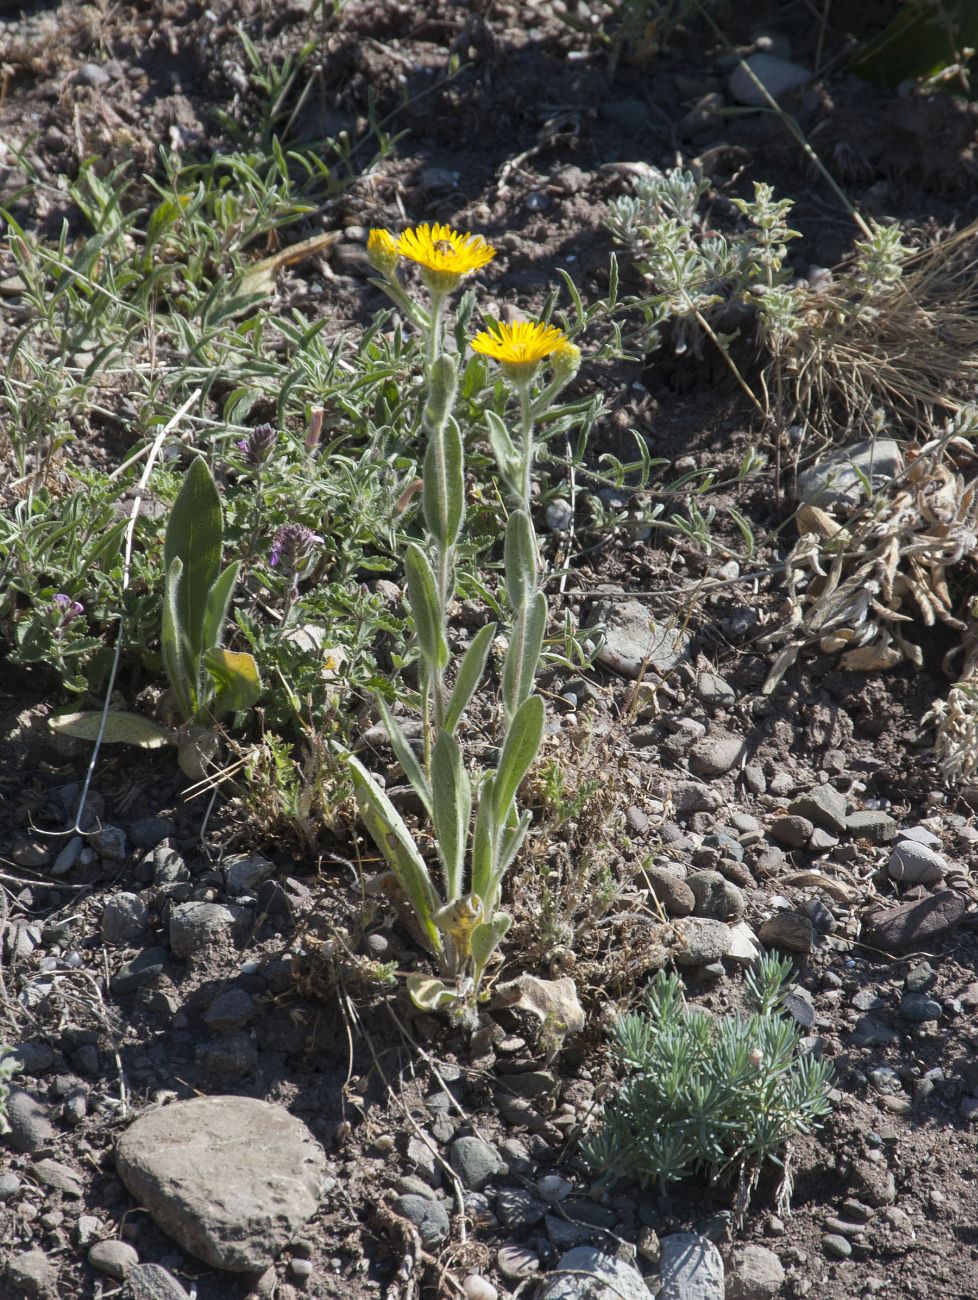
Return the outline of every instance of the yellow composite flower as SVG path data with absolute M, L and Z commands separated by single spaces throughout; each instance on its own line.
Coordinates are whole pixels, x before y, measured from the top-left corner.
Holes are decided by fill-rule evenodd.
M 462 234 L 443 224 L 424 223 L 402 233 L 396 240 L 395 247 L 398 255 L 419 264 L 422 279 L 433 296 L 439 300 L 456 288 L 462 277 L 486 265 L 495 255 L 495 250 L 482 236 L 469 233 Z M 393 237 L 384 232 L 393 241 Z
M 372 265 L 378 270 L 387 275 L 391 275 L 396 267 L 399 257 L 397 241 L 386 229 L 374 228 L 370 232 L 367 244 L 367 255 Z
M 531 374 L 542 361 L 556 353 L 561 353 L 572 346 L 558 327 L 540 322 L 517 321 L 512 323 L 500 323 L 476 335 L 471 342 L 472 349 L 499 362 L 505 370 L 517 377 Z

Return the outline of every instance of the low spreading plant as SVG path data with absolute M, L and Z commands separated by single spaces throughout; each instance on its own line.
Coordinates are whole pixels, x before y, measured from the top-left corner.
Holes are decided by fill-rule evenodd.
M 738 1203 L 743 1210 L 768 1160 L 783 1168 L 779 1202 L 787 1206 L 791 1181 L 786 1152 L 792 1139 L 809 1131 L 829 1110 L 830 1062 L 797 1051 L 801 1031 L 783 1008 L 791 986 L 791 962 L 767 954 L 745 981 L 751 1012 L 718 1018 L 688 1008 L 678 975 L 659 972 L 647 991 L 647 1011 L 621 1016 L 614 1028 L 615 1052 L 629 1076 L 606 1106 L 602 1127 L 585 1143 L 584 1154 L 590 1165 L 606 1179 L 637 1179 L 643 1186 L 655 1181 L 663 1195 L 671 1182 L 700 1173 L 715 1181 L 736 1175 L 739 1184 Z

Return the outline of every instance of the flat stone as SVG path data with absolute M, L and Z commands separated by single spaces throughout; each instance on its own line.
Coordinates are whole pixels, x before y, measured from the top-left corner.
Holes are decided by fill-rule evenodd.
M 670 916 L 680 917 L 691 915 L 696 905 L 695 896 L 681 875 L 674 870 L 664 866 L 654 866 L 647 868 L 642 879 L 647 879 L 656 898 Z
M 747 57 L 745 62 L 773 99 L 777 100 L 790 91 L 808 83 L 812 77 L 811 71 L 793 62 L 765 52 L 755 52 Z M 736 103 L 751 107 L 769 107 L 768 100 L 742 66 L 738 63 L 728 78 L 728 90 Z
M 54 1141 L 57 1136 L 57 1130 L 50 1120 L 47 1106 L 22 1089 L 10 1088 L 6 1105 L 8 1128 L 7 1140 L 15 1150 L 26 1153 L 35 1153 Z
M 603 626 L 605 633 L 605 642 L 596 657 L 598 662 L 629 679 L 638 679 L 647 668 L 663 676 L 689 655 L 689 637 L 678 629 L 658 624 L 644 603 L 633 600 L 595 602 L 589 614 L 587 626 Z
M 138 1254 L 132 1246 L 122 1240 L 108 1239 L 96 1243 L 90 1248 L 87 1254 L 88 1263 L 96 1270 L 121 1281 L 139 1262 Z
M 190 1295 L 172 1275 L 169 1271 L 154 1263 L 149 1263 L 134 1266 L 126 1275 L 126 1280 L 135 1300 L 191 1300 Z
M 82 1197 L 84 1188 L 80 1174 L 68 1165 L 53 1159 L 43 1159 L 35 1162 L 32 1171 L 35 1177 L 44 1184 L 72 1197 Z
M 55 1271 L 46 1254 L 41 1249 L 33 1249 L 13 1256 L 7 1266 L 7 1279 L 14 1288 L 27 1295 L 49 1295 L 52 1291 L 55 1275 Z
M 0 1204 L 13 1199 L 17 1196 L 21 1189 L 22 1185 L 21 1179 L 11 1171 L 0 1171 Z
M 650 1292 L 641 1274 L 631 1265 L 593 1246 L 580 1244 L 561 1256 L 540 1293 L 537 1300 L 634 1300 L 649 1300 Z M 666 1300 L 665 1294 L 660 1292 L 661 1300 Z
M 539 1256 L 531 1249 L 517 1243 L 503 1245 L 496 1253 L 496 1265 L 501 1275 L 508 1280 L 517 1281 L 539 1271 L 540 1261 Z
M 413 1223 L 417 1228 L 423 1244 L 428 1247 L 437 1246 L 449 1236 L 451 1226 L 448 1212 L 442 1202 L 421 1196 L 408 1194 L 396 1197 L 391 1206 L 394 1212 Z
M 713 919 L 692 916 L 678 919 L 673 928 L 675 939 L 672 955 L 677 964 L 683 967 L 693 967 L 704 966 L 720 960 L 727 955 L 731 943 L 730 928 L 722 922 Z
M 752 964 L 760 958 L 761 951 L 751 927 L 742 921 L 729 927 L 730 937 L 730 946 L 725 956 L 726 960 L 747 965 Z
M 90 843 L 104 860 L 112 862 L 121 862 L 125 859 L 127 851 L 127 842 L 124 830 L 120 827 L 112 825 L 106 825 L 89 835 Z
M 261 855 L 245 855 L 229 859 L 224 864 L 226 891 L 232 896 L 236 896 L 254 893 L 262 883 L 271 877 L 275 871 L 275 865 Z
M 896 1200 L 896 1186 L 893 1174 L 883 1165 L 869 1160 L 860 1159 L 854 1161 L 850 1169 L 849 1184 L 853 1194 L 864 1204 L 877 1208 L 890 1205 Z
M 942 1008 L 940 1003 L 921 992 L 908 992 L 901 998 L 900 1013 L 903 1018 L 914 1023 L 923 1023 L 940 1020 L 942 1013 Z
M 217 1032 L 240 1029 L 252 1019 L 256 1011 L 255 999 L 242 987 L 232 987 L 219 994 L 209 1006 L 203 1017 L 205 1022 L 212 1031 Z
M 35 1039 L 12 1044 L 11 1049 L 18 1063 L 15 1067 L 15 1073 L 30 1075 L 44 1074 L 53 1068 L 57 1059 L 56 1053 L 49 1043 Z
M 252 915 L 250 910 L 241 906 L 196 901 L 192 901 L 174 906 L 171 915 L 169 929 L 169 941 L 172 954 L 179 958 L 188 958 L 225 939 L 237 940 L 243 937 Z
M 104 906 L 100 922 L 101 937 L 107 943 L 114 945 L 126 945 L 134 943 L 143 935 L 147 927 L 149 916 L 149 909 L 141 897 L 134 893 L 120 891 L 109 898 Z
M 451 1165 L 465 1189 L 480 1191 L 500 1175 L 507 1172 L 507 1168 L 498 1151 L 489 1143 L 475 1136 L 463 1136 L 454 1140 L 451 1145 L 449 1155 Z
M 942 881 L 947 870 L 947 863 L 942 856 L 924 844 L 909 840 L 900 840 L 891 851 L 887 864 L 887 873 L 892 880 L 909 886 L 919 884 L 928 885 Z
M 212 1041 L 198 1044 L 195 1049 L 195 1061 L 197 1066 L 208 1079 L 218 1083 L 227 1084 L 240 1079 L 254 1068 L 258 1059 L 258 1046 L 253 1036 L 241 1030 L 234 1030 L 217 1035 Z
M 701 699 L 706 703 L 722 706 L 728 706 L 736 703 L 736 693 L 733 687 L 723 678 L 711 672 L 703 671 L 697 674 L 696 689 Z
M 745 743 L 743 737 L 726 731 L 712 731 L 694 744 L 690 752 L 690 767 L 695 774 L 708 778 L 719 776 L 728 772 L 741 760 L 745 751 Z
M 798 815 L 782 815 L 773 819 L 769 826 L 769 832 L 774 839 L 789 848 L 800 849 L 806 846 L 815 828 L 813 822 L 806 817 Z
M 895 907 L 876 909 L 864 916 L 862 926 L 862 941 L 885 952 L 894 953 L 934 942 L 958 925 L 967 911 L 967 898 L 951 890 L 943 890 L 917 902 L 908 902 Z
M 757 936 L 765 946 L 773 947 L 803 954 L 809 953 L 812 949 L 814 940 L 814 929 L 811 919 L 803 913 L 789 910 L 782 910 L 775 913 L 761 924 Z
M 755 1244 L 735 1247 L 727 1261 L 724 1300 L 771 1300 L 780 1295 L 785 1279 L 785 1271 L 778 1256 L 770 1249 Z
M 686 780 L 673 783 L 668 788 L 668 794 L 676 811 L 681 813 L 702 811 L 703 812 L 715 812 L 720 806 L 720 796 L 716 791 L 700 781 Z
M 136 1120 L 118 1140 L 114 1153 L 120 1180 L 160 1227 L 183 1248 L 210 1265 L 233 1272 L 263 1272 L 317 1209 L 327 1164 L 324 1153 L 306 1126 L 280 1106 L 246 1097 L 216 1096 L 180 1101 L 151 1111 Z
M 661 1239 L 661 1256 L 660 1267 L 661 1287 L 657 1300 L 724 1300 L 725 1288 L 723 1260 L 716 1246 L 704 1236 L 697 1233 L 683 1232 L 670 1234 Z
M 944 846 L 940 837 L 924 826 L 918 826 L 909 828 L 901 828 L 900 833 L 901 840 L 922 844 L 932 849 L 939 850 Z
M 824 830 L 841 834 L 846 831 L 848 822 L 846 796 L 827 784 L 818 786 L 792 800 L 788 808 L 790 814 L 807 818 L 816 826 Z
M 879 438 L 834 451 L 798 475 L 798 500 L 806 504 L 847 513 L 859 506 L 865 494 L 864 482 L 869 481 L 874 491 L 881 488 L 904 469 L 903 456 L 897 443 L 893 439 Z
M 131 993 L 155 980 L 162 973 L 169 955 L 166 947 L 154 946 L 144 950 L 135 957 L 123 964 L 110 979 L 110 988 L 113 995 L 120 996 Z
M 518 1231 L 528 1230 L 541 1222 L 549 1210 L 546 1203 L 528 1191 L 518 1188 L 501 1188 L 496 1197 L 496 1212 L 500 1221 L 506 1228 Z
M 138 820 L 129 827 L 129 839 L 135 847 L 147 850 L 155 848 L 160 842 L 176 833 L 176 825 L 171 819 L 161 816 L 150 816 Z
M 693 894 L 696 902 L 694 914 L 700 917 L 705 917 L 724 922 L 738 922 L 742 917 L 746 907 L 745 897 L 741 889 L 716 871 L 705 870 L 694 873 L 687 878 L 686 884 Z
M 864 839 L 874 844 L 882 844 L 890 841 L 896 836 L 898 829 L 897 821 L 883 810 L 860 810 L 848 813 L 846 827 L 849 835 L 857 839 Z

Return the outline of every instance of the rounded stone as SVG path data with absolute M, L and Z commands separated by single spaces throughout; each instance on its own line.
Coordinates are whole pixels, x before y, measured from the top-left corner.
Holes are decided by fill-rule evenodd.
M 673 928 L 676 938 L 673 950 L 673 956 L 677 964 L 683 967 L 705 966 L 722 959 L 728 953 L 731 943 L 731 931 L 724 923 L 710 918 L 692 916 L 678 920 Z
M 445 1206 L 439 1201 L 416 1195 L 408 1194 L 397 1196 L 391 1204 L 394 1212 L 407 1219 L 417 1227 L 423 1244 L 430 1247 L 438 1245 L 448 1237 L 450 1230 L 450 1220 Z
M 51 1294 L 54 1272 L 51 1262 L 41 1249 L 33 1249 L 21 1253 L 11 1258 L 7 1267 L 7 1280 L 16 1288 L 26 1295 L 42 1295 Z
M 770 1249 L 756 1245 L 746 1245 L 734 1248 L 726 1268 L 724 1300 L 771 1300 L 780 1295 L 785 1279 L 785 1271 L 778 1256 Z
M 826 1254 L 836 1258 L 848 1258 L 852 1253 L 852 1247 L 849 1241 L 839 1234 L 830 1233 L 823 1235 L 822 1242 L 823 1249 Z
M 704 870 L 695 873 L 687 878 L 687 884 L 695 899 L 694 914 L 699 917 L 707 917 L 721 922 L 738 921 L 742 918 L 746 905 L 744 895 L 740 888 L 726 879 L 723 875 L 716 871 Z
M 135 893 L 121 892 L 112 896 L 106 903 L 103 909 L 100 926 L 102 938 L 107 943 L 120 946 L 133 943 L 141 937 L 147 928 L 149 913 L 146 903 Z
M 697 905 L 693 892 L 677 870 L 663 866 L 653 866 L 647 868 L 644 875 L 655 897 L 670 916 L 677 917 L 689 916 Z
M 709 778 L 722 775 L 731 770 L 742 758 L 745 750 L 745 743 L 742 737 L 725 731 L 712 731 L 694 745 L 690 752 L 690 768 L 697 775 Z
M 887 864 L 887 874 L 896 882 L 907 885 L 924 884 L 933 884 L 942 880 L 947 869 L 947 863 L 943 857 L 925 844 L 907 840 L 899 842 L 891 851 Z
M 795 815 L 782 815 L 774 819 L 770 824 L 769 828 L 771 836 L 780 843 L 789 848 L 799 849 L 804 847 L 808 842 L 814 830 L 814 823 L 806 817 Z
M 139 1257 L 135 1249 L 123 1240 L 109 1239 L 95 1243 L 88 1252 L 87 1260 L 94 1269 L 117 1280 L 124 1280 L 128 1272 L 139 1263 Z
M 788 910 L 780 910 L 762 923 L 757 936 L 764 945 L 807 955 L 812 949 L 814 940 L 814 927 L 810 918 L 805 914 Z
M 456 1139 L 452 1144 L 450 1150 L 450 1164 L 465 1188 L 471 1191 L 480 1191 L 499 1175 L 507 1172 L 507 1168 L 496 1149 L 489 1143 L 475 1136 L 464 1136 Z
M 163 840 L 175 834 L 177 825 L 170 819 L 162 816 L 150 816 L 138 820 L 129 827 L 129 838 L 135 847 L 143 849 L 153 849 Z
M 6 1102 L 6 1117 L 10 1128 L 6 1138 L 16 1151 L 34 1154 L 55 1140 L 57 1132 L 49 1117 L 48 1108 L 29 1093 L 19 1088 L 11 1088 Z
M 940 1003 L 923 993 L 909 992 L 902 997 L 900 1008 L 900 1013 L 903 1018 L 914 1023 L 922 1023 L 939 1020 L 942 1013 L 942 1008 Z

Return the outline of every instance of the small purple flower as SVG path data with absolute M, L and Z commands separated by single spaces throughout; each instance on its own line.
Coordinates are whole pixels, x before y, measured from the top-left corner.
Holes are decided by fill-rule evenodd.
M 59 634 L 76 618 L 84 612 L 84 605 L 74 600 L 65 593 L 58 593 L 53 598 L 52 604 L 58 620 L 54 630 L 55 634 Z
M 264 423 L 251 430 L 247 438 L 237 441 L 236 446 L 249 465 L 254 468 L 260 468 L 268 459 L 275 447 L 278 435 L 274 427 L 270 424 Z
M 289 523 L 281 525 L 274 536 L 269 556 L 269 562 L 272 567 L 280 565 L 295 578 L 301 575 L 308 568 L 314 546 L 322 542 L 323 538 L 302 524 Z

